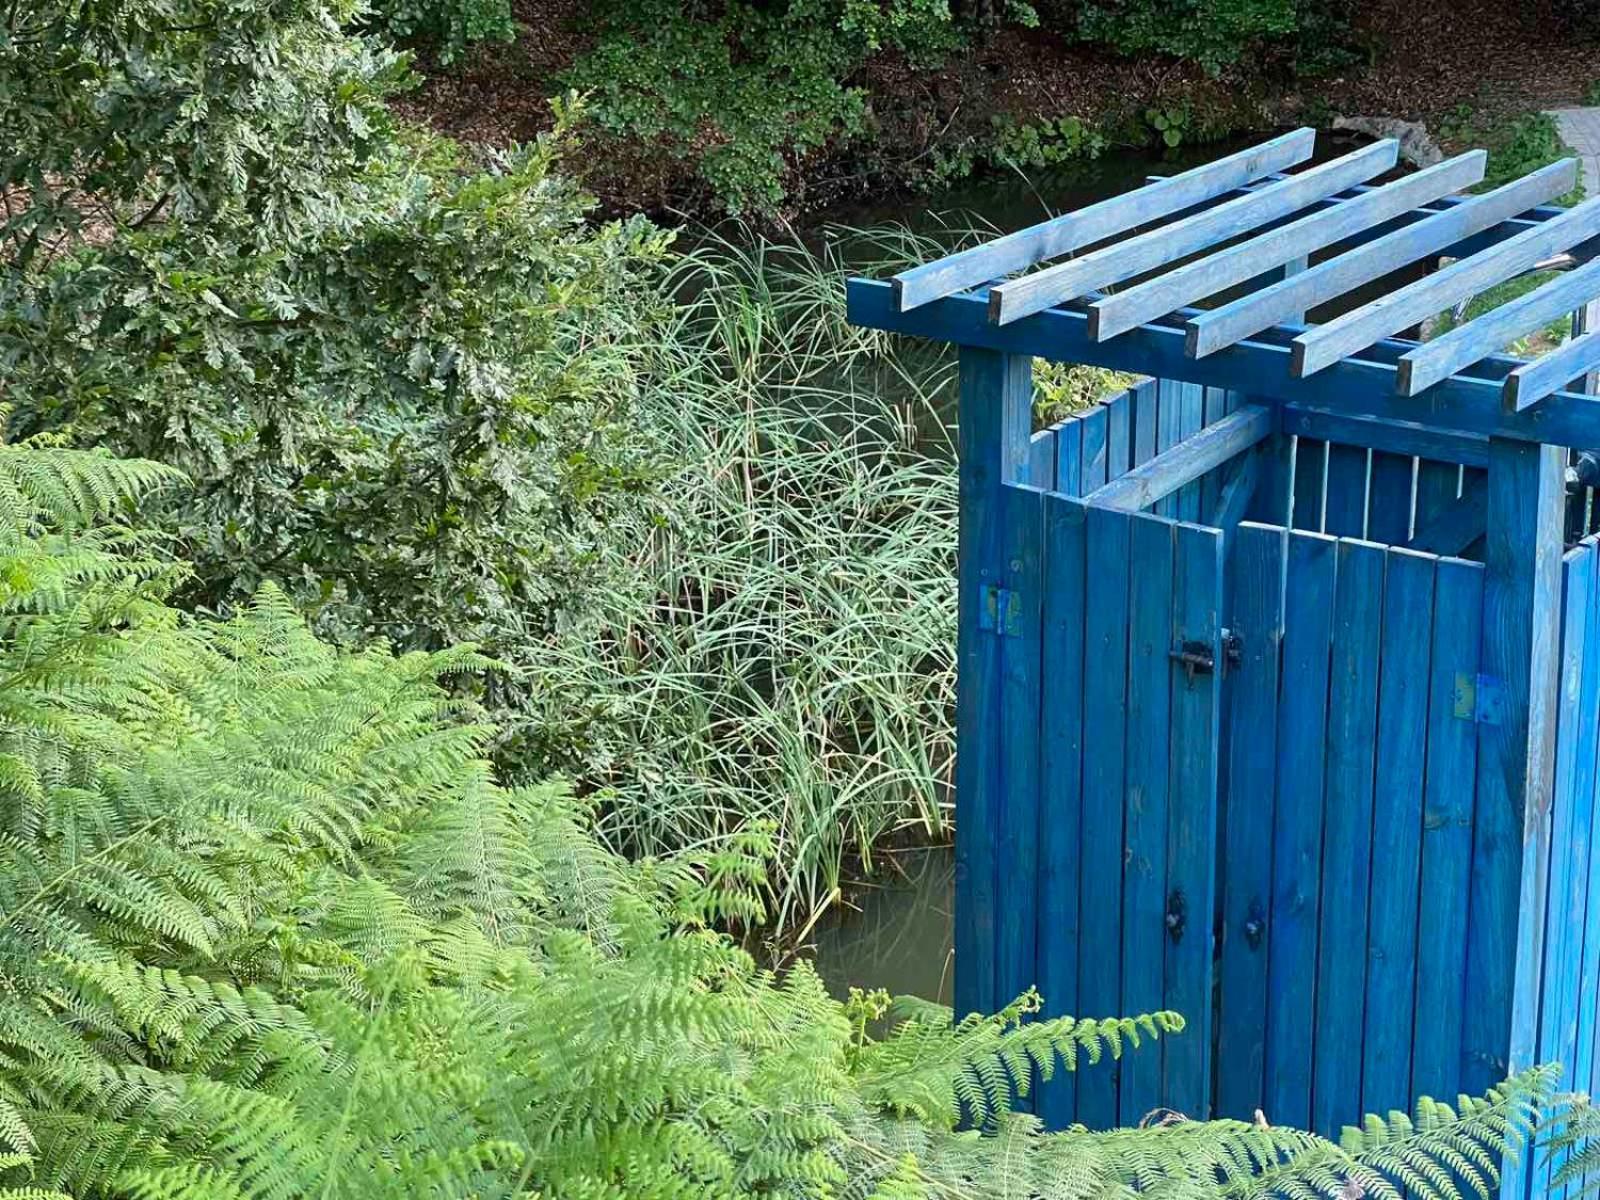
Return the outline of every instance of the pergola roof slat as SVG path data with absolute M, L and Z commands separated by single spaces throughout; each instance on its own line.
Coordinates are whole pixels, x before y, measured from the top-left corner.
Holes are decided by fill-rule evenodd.
M 893 279 L 900 310 L 906 311 L 955 292 L 984 283 L 1182 211 L 1309 159 L 1314 148 L 1315 130 L 1306 127 L 1178 175 L 1160 179 L 1128 194 L 1117 196 L 937 260 L 898 273 Z
M 1532 333 L 1600 296 L 1600 260 L 1565 274 L 1454 329 L 1406 354 L 1398 363 L 1397 387 L 1400 395 L 1410 396 L 1484 357 L 1486 351 L 1499 349 L 1515 339 Z
M 1487 156 L 1483 150 L 1475 150 L 1318 210 L 1282 226 L 1094 303 L 1090 308 L 1090 332 L 1098 341 L 1107 339 L 1154 318 L 1170 313 L 1305 255 L 1334 244 L 1482 180 Z
M 1487 193 L 1470 198 L 1231 303 L 1193 317 L 1188 322 L 1187 352 L 1198 359 L 1337 297 L 1411 263 L 1497 225 L 1569 190 L 1577 179 L 1577 161 L 1569 157 Z M 1531 226 L 1524 234 L 1544 229 L 1552 222 Z
M 1063 263 L 997 285 L 990 290 L 990 318 L 997 324 L 1004 324 L 1163 265 L 1188 254 L 1278 220 L 1392 168 L 1398 160 L 1398 142 L 1390 138 L 1266 186 L 1214 208 Z
M 1456 261 L 1425 278 L 1299 335 L 1293 345 L 1293 372 L 1298 377 L 1308 376 L 1348 355 L 1356 353 L 1375 342 L 1423 320 L 1460 301 L 1529 270 L 1543 260 L 1600 233 L 1600 196 L 1577 206 L 1566 213 L 1470 257 Z
M 1574 338 L 1545 356 L 1517 368 L 1507 375 L 1503 387 L 1504 402 L 1509 411 L 1519 412 L 1592 372 L 1600 370 L 1600 329 Z

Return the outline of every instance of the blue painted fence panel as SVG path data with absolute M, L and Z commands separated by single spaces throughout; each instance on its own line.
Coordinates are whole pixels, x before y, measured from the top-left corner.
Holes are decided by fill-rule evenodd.
M 1164 949 L 1166 943 L 1168 776 L 1173 668 L 1169 655 L 1173 628 L 1175 525 L 1161 518 L 1142 515 L 1131 520 L 1130 561 L 1135 586 L 1131 593 L 1127 712 L 1128 758 L 1125 809 L 1126 814 L 1122 924 L 1122 1014 L 1133 1015 L 1159 1010 L 1164 1002 Z M 1126 1058 L 1121 1066 L 1120 1121 L 1133 1125 L 1161 1104 L 1162 1051 L 1156 1046 Z
M 1439 560 L 1434 597 L 1418 926 L 1424 931 L 1419 948 L 1416 1007 L 1413 1025 L 1412 1093 L 1451 1099 L 1461 1091 L 1462 1012 L 1467 1002 L 1465 987 L 1469 881 L 1473 838 L 1476 724 L 1455 711 L 1460 683 L 1478 675 L 1483 581 L 1483 566 L 1457 559 Z

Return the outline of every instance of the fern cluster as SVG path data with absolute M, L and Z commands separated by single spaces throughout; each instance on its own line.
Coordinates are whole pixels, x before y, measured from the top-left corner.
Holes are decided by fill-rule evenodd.
M 1187 1195 L 1444 1196 L 1493 1178 L 1496 1156 L 1547 1099 L 1550 1076 L 1534 1071 L 1485 1099 L 1370 1123 L 1340 1146 L 1290 1129 L 1181 1121 L 1104 1134 L 1044 1132 L 1013 1103 L 1034 1079 L 1182 1031 L 1171 1013 L 1136 1021 L 1038 1020 L 1031 993 L 997 1015 L 953 1022 L 946 1009 L 903 1001 L 894 1033 L 878 1041 L 865 1032 L 890 1003 L 877 993 L 836 1002 L 805 963 L 774 974 L 717 929 L 729 918 L 758 918 L 770 832 L 758 828 L 702 857 L 625 863 L 593 840 L 589 815 L 561 784 L 502 789 L 481 754 L 487 734 L 447 678 L 485 665 L 470 649 L 438 654 L 336 651 L 313 638 L 283 596 L 269 589 L 229 621 L 184 617 L 163 600 L 177 573 L 156 543 L 115 523 L 130 498 L 167 481 L 161 470 L 50 446 L 0 446 L 0 1140 L 0 1196 L 13 1200 L 63 1196 L 177 1200 L 381 1200 L 418 1197 L 922 1197 Z

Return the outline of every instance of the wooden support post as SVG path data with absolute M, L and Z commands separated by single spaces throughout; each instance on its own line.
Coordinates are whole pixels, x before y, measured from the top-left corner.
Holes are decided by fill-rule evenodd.
M 1002 810 L 1002 639 L 993 616 L 1008 604 L 1001 486 L 1008 482 L 1027 482 L 1032 391 L 1031 358 L 962 346 L 959 362 L 959 570 L 956 813 L 955 1009 L 958 1017 L 974 1011 L 990 1012 L 1013 997 L 996 995 L 996 852 L 997 820 Z
M 1461 1086 L 1474 1092 L 1532 1064 L 1536 1051 L 1550 840 L 1561 594 L 1562 529 L 1566 449 L 1490 439 L 1484 589 L 1480 670 L 1474 685 L 1478 738 L 1476 826 L 1470 892 L 1472 943 L 1469 947 Z M 1502 1196 L 1520 1196 L 1526 1183 L 1526 1168 L 1507 1163 Z

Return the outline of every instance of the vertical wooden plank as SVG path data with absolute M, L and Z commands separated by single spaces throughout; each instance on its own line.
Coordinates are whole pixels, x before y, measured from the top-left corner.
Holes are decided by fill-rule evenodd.
M 1179 392 L 1179 440 L 1184 440 L 1199 432 L 1205 422 L 1204 389 L 1198 384 L 1182 383 Z M 1201 518 L 1201 485 L 1199 480 L 1178 489 L 1176 515 L 1181 521 L 1196 522 Z
M 1044 498 L 1045 555 L 1042 592 L 1040 795 L 1037 836 L 1039 844 L 1037 973 L 1046 1017 L 1079 1014 L 1077 982 L 1080 923 L 1080 838 L 1082 787 L 1085 611 L 1086 506 L 1053 494 Z M 1049 1129 L 1063 1129 L 1076 1119 L 1076 1076 L 1060 1070 L 1037 1094 L 1036 1111 Z
M 1157 380 L 1148 378 L 1138 381 L 1127 390 L 1132 407 L 1132 431 L 1130 465 L 1134 467 L 1141 465 L 1155 455 L 1159 402 Z
M 1361 1112 L 1361 1057 L 1351 1046 L 1352 1033 L 1363 1026 L 1371 851 L 1378 678 L 1385 556 L 1381 548 L 1367 542 L 1343 540 L 1339 543 L 1327 734 L 1324 840 L 1317 981 L 1312 1110 L 1312 1129 L 1331 1135 Z
M 1107 482 L 1119 478 L 1129 470 L 1131 460 L 1132 417 L 1133 405 L 1129 392 L 1125 391 L 1104 402 L 1107 413 Z
M 1190 675 L 1176 665 L 1172 672 L 1168 868 L 1168 911 L 1171 935 L 1166 946 L 1164 974 L 1168 1007 L 1182 1013 L 1197 1036 L 1176 1038 L 1164 1043 L 1163 1101 L 1166 1106 L 1202 1119 L 1209 1115 L 1211 1086 L 1212 970 L 1214 938 L 1212 917 L 1215 899 L 1219 695 L 1220 673 Z M 1208 646 L 1215 660 L 1221 663 L 1220 619 L 1223 564 L 1221 536 L 1215 531 L 1184 524 L 1177 529 L 1174 575 L 1174 646 L 1188 642 Z
M 1459 497 L 1461 468 L 1458 464 L 1423 459 L 1418 461 L 1415 509 L 1415 528 L 1420 530 Z
M 994 633 L 981 627 L 992 589 L 1000 584 L 1004 568 L 999 492 L 1004 482 L 1022 479 L 1026 470 L 1032 399 L 1031 360 L 963 346 L 959 361 L 960 413 L 959 427 L 958 642 L 956 821 L 955 1007 L 959 1013 L 995 1011 L 995 872 L 993 834 L 1000 782 L 1000 652 Z
M 1204 519 L 1204 515 L 1215 511 L 1222 482 L 1223 471 L 1213 470 L 1199 480 L 1199 497 L 1196 520 Z M 1229 392 L 1221 388 L 1205 387 L 1202 391 L 1202 427 L 1208 426 L 1227 414 Z
M 1104 406 L 1097 406 L 1084 413 L 1080 420 L 1082 432 L 1082 465 L 1081 486 L 1083 494 L 1087 496 L 1108 481 L 1108 426 L 1107 411 Z
M 1559 603 L 1564 449 L 1491 439 L 1479 705 L 1478 743 L 1476 817 L 1470 923 L 1463 1087 L 1476 1091 L 1532 1063 L 1536 1052 L 1536 1023 L 1549 847 Z M 1505 1188 L 1522 1188 L 1527 1177 L 1508 1165 Z
M 1283 530 L 1246 523 L 1235 530 L 1229 576 L 1229 629 L 1239 638 L 1240 660 L 1228 679 L 1230 722 L 1227 806 L 1225 811 L 1222 927 L 1217 1060 L 1217 1116 L 1247 1119 L 1264 1104 L 1269 934 L 1275 816 L 1279 666 L 1287 537 Z
M 1001 649 L 1000 718 L 1000 788 L 992 837 L 995 841 L 996 970 L 995 997 L 1003 1006 L 1035 984 L 1036 886 L 1038 860 L 1039 748 L 1041 689 L 1042 490 L 1008 483 L 1001 489 L 1001 516 L 1006 610 L 995 633 Z
M 1278 794 L 1274 813 L 1273 885 L 1269 937 L 1265 1111 L 1274 1124 L 1311 1127 L 1311 1091 L 1321 880 L 1330 659 L 1336 584 L 1336 541 L 1323 535 L 1297 532 L 1289 536 L 1277 757 Z
M 1293 499 L 1293 529 L 1322 532 L 1326 474 L 1329 449 L 1328 443 L 1301 438 L 1297 438 Z
M 1085 662 L 1093 666 L 1085 672 L 1084 730 L 1085 758 L 1081 842 L 1080 925 L 1078 991 L 1081 1016 L 1116 1016 L 1121 1003 L 1121 942 L 1124 770 L 1126 755 L 1125 724 L 1129 623 L 1129 513 L 1090 506 L 1087 521 L 1086 566 Z M 1107 1128 L 1117 1123 L 1117 1064 L 1108 1061 L 1078 1072 L 1078 1119 L 1093 1128 Z
M 1410 539 L 1413 495 L 1414 458 L 1375 450 L 1371 457 L 1370 489 L 1366 538 L 1387 545 L 1402 545 Z
M 1581 969 L 1578 986 L 1579 1004 L 1575 1059 L 1579 1081 L 1587 1080 L 1584 1090 L 1595 1096 L 1600 1088 L 1600 740 L 1593 715 L 1600 704 L 1600 563 L 1596 566 L 1596 583 L 1591 590 L 1589 622 L 1591 633 L 1585 647 L 1584 686 L 1580 702 L 1581 710 L 1591 715 L 1585 731 L 1587 742 L 1579 764 L 1586 773 L 1581 782 L 1590 804 L 1591 827 L 1586 866 L 1586 898 Z
M 1031 486 L 1045 490 L 1054 490 L 1057 460 L 1056 431 L 1053 427 L 1035 432 L 1030 441 L 1029 469 L 1027 481 Z
M 1071 418 L 1056 425 L 1056 446 L 1055 489 L 1063 494 L 1076 497 L 1082 495 L 1082 422 L 1077 418 Z
M 1246 513 L 1246 519 L 1256 523 L 1270 524 L 1288 528 L 1291 522 L 1293 466 L 1296 442 L 1292 435 L 1278 433 L 1273 435 L 1267 444 L 1259 448 L 1260 466 L 1260 477 Z
M 1326 476 L 1323 531 L 1335 536 L 1364 538 L 1369 458 L 1369 452 L 1363 448 L 1334 443 L 1329 445 Z
M 1581 971 L 1582 933 L 1587 894 L 1585 878 L 1589 841 L 1589 797 L 1578 803 L 1576 790 L 1580 749 L 1595 724 L 1595 713 L 1580 710 L 1594 575 L 1594 547 L 1585 543 L 1568 552 L 1563 559 L 1562 626 L 1559 654 L 1557 724 L 1552 807 L 1552 842 L 1547 911 L 1545 917 L 1545 957 L 1537 1049 L 1538 1061 L 1562 1064 L 1561 1090 L 1575 1090 L 1588 1084 L 1577 1083 L 1576 1048 L 1577 977 Z M 1540 1155 L 1530 1165 L 1534 1195 L 1548 1195 L 1551 1176 L 1558 1162 L 1554 1156 Z
M 1387 554 L 1382 611 L 1369 925 L 1366 946 L 1367 971 L 1361 1095 L 1363 1111 L 1379 1112 L 1410 1107 L 1411 1050 L 1418 953 L 1418 914 L 1424 798 L 1425 737 L 1428 726 L 1429 674 L 1436 558 L 1395 548 Z
M 1159 1010 L 1164 1004 L 1163 968 L 1166 937 L 1168 785 L 1168 749 L 1170 741 L 1171 640 L 1173 625 L 1174 549 L 1175 527 L 1165 519 L 1143 514 L 1132 517 L 1130 530 L 1131 600 L 1127 713 L 1127 762 L 1122 945 L 1123 976 L 1121 1014 L 1132 1015 Z M 1124 1059 L 1121 1069 L 1119 1111 L 1121 1124 L 1136 1124 L 1161 1102 L 1161 1049 L 1153 1046 Z
M 1457 559 L 1444 559 L 1438 564 L 1433 615 L 1422 850 L 1422 879 L 1419 909 L 1420 944 L 1417 997 L 1413 1031 L 1412 1093 L 1451 1098 L 1462 1090 L 1460 1071 L 1467 953 L 1468 894 L 1472 852 L 1477 727 L 1470 712 L 1460 715 L 1455 706 L 1466 682 L 1475 680 L 1479 669 L 1483 567 Z
M 1158 454 L 1177 444 L 1182 438 L 1183 384 L 1178 381 L 1162 379 L 1157 381 L 1158 402 L 1155 435 L 1155 450 Z M 1177 496 L 1165 497 L 1154 505 L 1152 511 L 1158 515 L 1172 517 L 1177 514 Z

